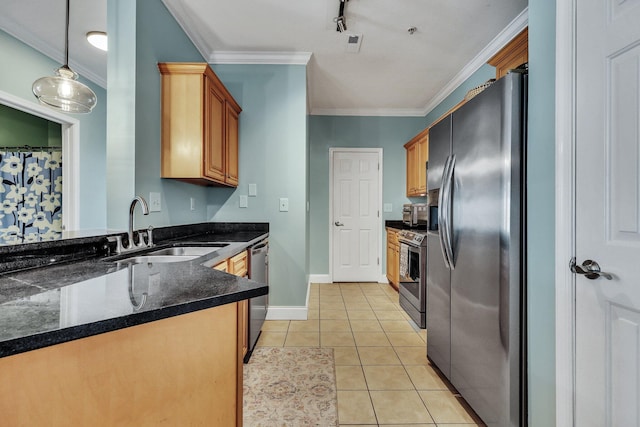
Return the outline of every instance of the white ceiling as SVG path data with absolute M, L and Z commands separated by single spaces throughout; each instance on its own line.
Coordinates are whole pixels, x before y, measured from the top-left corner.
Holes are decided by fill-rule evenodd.
M 526 25 L 526 0 L 349 0 L 345 7 L 347 33 L 338 33 L 333 19 L 338 13 L 340 0 L 295 1 L 273 0 L 162 0 L 208 62 L 265 63 L 305 63 L 311 53 L 308 65 L 308 93 L 310 114 L 375 115 L 398 115 L 423 116 L 465 77 L 459 73 L 465 68 L 470 74 L 514 34 Z M 0 28 L 58 61 L 63 62 L 65 0 L 1 0 Z M 106 31 L 106 0 L 71 0 L 70 65 L 76 72 L 106 87 L 106 54 L 90 46 L 84 36 L 90 30 Z M 360 53 L 346 53 L 348 34 L 362 34 Z M 412 35 L 406 30 L 414 25 L 418 30 Z

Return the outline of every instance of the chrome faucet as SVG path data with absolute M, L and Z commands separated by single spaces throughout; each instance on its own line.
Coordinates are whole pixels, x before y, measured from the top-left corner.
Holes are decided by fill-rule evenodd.
M 128 249 L 132 249 L 137 246 L 138 247 L 145 247 L 146 245 L 142 236 L 139 233 L 139 241 L 137 245 L 134 242 L 134 229 L 133 231 L 134 212 L 136 204 L 139 202 L 142 208 L 143 215 L 149 215 L 149 210 L 148 205 L 145 199 L 140 196 L 136 196 L 132 201 L 130 205 L 129 213 L 128 244 Z
M 116 241 L 116 253 L 118 254 L 129 251 L 153 246 L 153 237 L 152 235 L 153 227 L 149 226 L 146 232 L 147 240 L 146 244 L 142 233 L 138 231 L 138 241 L 137 245 L 134 241 L 133 217 L 136 204 L 140 203 L 144 215 L 149 215 L 149 210 L 148 205 L 144 198 L 140 196 L 136 196 L 132 201 L 130 205 L 129 214 L 128 242 L 125 246 L 122 241 L 122 237 L 121 235 L 109 237 L 110 242 Z

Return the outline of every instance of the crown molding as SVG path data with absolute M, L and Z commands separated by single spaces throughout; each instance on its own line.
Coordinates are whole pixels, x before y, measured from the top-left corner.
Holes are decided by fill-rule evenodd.
M 207 41 L 207 38 L 193 30 L 198 27 L 195 21 L 190 14 L 186 12 L 182 2 L 174 0 L 162 0 L 162 2 L 173 17 L 174 19 L 194 45 L 201 55 L 203 59 L 207 58 L 214 49 L 213 45 Z
M 395 109 L 389 108 L 312 108 L 310 114 L 311 115 L 338 116 L 365 116 L 394 117 L 424 117 L 425 115 L 423 109 L 399 108 Z
M 519 33 L 528 26 L 528 6 L 518 15 L 482 50 L 448 83 L 432 98 L 422 111 L 424 117 L 443 101 L 457 88 L 469 78 L 474 73 Z
M 18 25 L 13 21 L 0 14 L 0 28 L 8 34 L 37 51 L 55 61 L 63 65 L 65 56 L 63 51 L 55 47 L 46 41 L 33 36 L 24 26 Z M 69 64 L 70 68 L 83 77 L 91 81 L 101 87 L 106 89 L 107 85 L 107 79 L 99 75 L 91 70 L 81 63 L 70 59 Z
M 270 52 L 248 51 L 214 51 L 209 55 L 208 62 L 215 64 L 265 64 L 276 65 L 280 64 L 289 65 L 307 65 L 311 58 L 312 52 Z

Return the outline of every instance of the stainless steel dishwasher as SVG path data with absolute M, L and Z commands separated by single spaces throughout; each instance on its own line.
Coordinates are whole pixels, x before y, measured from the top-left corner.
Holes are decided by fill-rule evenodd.
M 249 347 L 243 362 L 248 362 L 260 334 L 262 326 L 265 320 L 268 307 L 268 294 L 261 296 L 249 299 Z M 250 258 L 249 265 L 249 278 L 260 283 L 268 284 L 268 239 L 264 239 L 249 248 L 249 254 Z

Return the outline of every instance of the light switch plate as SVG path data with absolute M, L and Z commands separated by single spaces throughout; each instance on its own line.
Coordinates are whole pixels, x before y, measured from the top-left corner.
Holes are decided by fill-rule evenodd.
M 282 212 L 287 212 L 289 209 L 289 202 L 288 198 L 280 198 L 279 205 L 279 210 Z
M 150 212 L 160 212 L 161 210 L 161 193 L 155 192 L 150 192 L 149 195 L 149 208 Z
M 385 212 L 392 212 L 392 204 L 390 203 L 384 203 L 383 210 Z
M 248 185 L 248 195 L 252 197 L 258 196 L 257 195 L 257 184 L 253 183 Z
M 190 199 L 190 209 L 191 211 L 195 211 L 196 207 L 196 202 L 194 198 L 192 196 Z
M 248 199 L 247 195 L 240 195 L 239 198 L 239 207 L 242 208 L 247 208 L 248 206 Z

